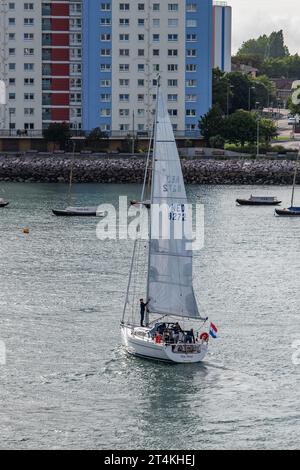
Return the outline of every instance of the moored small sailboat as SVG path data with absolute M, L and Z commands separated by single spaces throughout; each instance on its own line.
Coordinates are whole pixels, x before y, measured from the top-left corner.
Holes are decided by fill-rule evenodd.
M 152 162 L 150 166 L 151 142 L 149 148 L 144 185 L 140 202 L 140 207 L 147 207 L 150 214 L 150 238 L 147 252 L 143 251 L 145 244 L 135 240 L 126 299 L 121 324 L 122 339 L 128 353 L 145 358 L 178 363 L 197 363 L 203 361 L 208 351 L 209 334 L 202 330 L 203 323 L 194 329 L 179 325 L 179 318 L 184 326 L 188 322 L 207 322 L 208 318 L 201 318 L 193 288 L 192 275 L 193 252 L 189 246 L 191 242 L 191 216 L 189 212 L 180 161 L 166 103 L 160 86 L 158 86 L 157 97 L 157 105 L 154 130 Z M 157 227 L 158 223 L 155 217 L 155 206 L 166 207 L 168 217 L 162 217 L 161 227 Z M 139 300 L 136 293 L 141 290 L 135 283 L 135 278 L 146 289 L 148 302 L 140 301 L 141 311 L 139 311 Z M 151 180 L 151 198 L 145 202 L 145 185 L 148 173 Z M 157 233 L 162 233 L 167 223 L 170 229 L 168 239 L 157 237 Z M 182 229 L 182 236 L 178 239 L 176 232 L 179 226 L 182 228 L 187 223 L 189 235 Z M 141 271 L 145 268 L 145 286 L 141 281 Z M 140 253 L 143 261 L 138 261 Z M 144 311 L 146 315 L 144 326 Z
M 250 195 L 252 196 L 248 199 L 243 199 L 239 198 L 235 201 L 240 205 L 245 206 L 273 206 L 280 205 L 282 201 L 278 201 L 277 197 L 271 196 L 256 196 Z
M 1 198 L 0 201 L 0 208 L 4 208 L 8 206 L 9 204 L 9 202 Z
M 297 178 L 298 164 L 300 152 L 300 147 L 299 150 L 297 157 L 294 174 L 293 183 L 292 194 L 291 201 L 291 205 L 289 208 L 279 209 L 275 209 L 275 215 L 282 217 L 300 217 L 300 207 L 294 205 L 295 199 L 295 193 Z

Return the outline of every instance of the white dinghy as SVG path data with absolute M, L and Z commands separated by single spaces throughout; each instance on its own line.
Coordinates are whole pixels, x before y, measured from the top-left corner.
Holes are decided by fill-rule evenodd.
M 186 192 L 177 147 L 165 100 L 160 86 L 158 86 L 156 115 L 152 139 L 149 147 L 147 167 L 141 201 L 145 201 L 145 191 L 148 174 L 151 184 L 151 197 L 148 205 L 150 213 L 150 243 L 136 239 L 133 253 L 127 293 L 121 324 L 122 340 L 128 352 L 134 355 L 146 358 L 179 363 L 197 363 L 203 361 L 207 353 L 209 334 L 201 329 L 208 319 L 201 318 L 193 289 L 192 274 L 193 253 L 191 248 L 192 236 L 192 221 L 188 209 Z M 156 213 L 157 205 L 165 205 L 168 213 L 166 217 L 162 217 L 162 225 L 168 224 L 170 232 L 168 239 L 158 237 L 157 233 L 163 233 L 164 227 L 158 230 Z M 148 302 L 143 302 L 145 310 L 145 327 L 140 319 L 139 296 L 145 291 Z M 178 240 L 178 225 L 181 225 L 183 236 Z M 189 327 L 197 322 L 201 322 L 195 330 Z M 150 164 L 150 157 L 152 152 L 152 166 Z M 143 286 L 143 274 L 145 274 L 145 281 Z M 188 322 L 189 330 L 184 328 Z M 153 152 L 151 151 L 153 140 Z

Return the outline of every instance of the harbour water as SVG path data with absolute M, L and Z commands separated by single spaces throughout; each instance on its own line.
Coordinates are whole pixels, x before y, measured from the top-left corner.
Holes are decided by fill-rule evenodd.
M 210 343 L 210 352 L 204 364 L 187 366 L 159 364 L 127 356 L 120 345 L 119 322 L 121 316 L 130 262 L 132 241 L 99 241 L 96 237 L 96 219 L 54 218 L 50 208 L 66 206 L 66 185 L 2 183 L 0 196 L 12 201 L 10 207 L 0 211 L 0 340 L 6 347 L 6 364 L 0 365 L 1 388 L 0 448 L 85 449 L 250 449 L 300 448 L 300 365 L 297 360 L 296 341 L 300 341 L 300 284 L 300 219 L 280 219 L 273 216 L 274 208 L 236 207 L 235 197 L 248 197 L 251 193 L 276 195 L 287 205 L 290 199 L 290 187 L 189 186 L 189 199 L 205 204 L 205 248 L 195 255 L 195 287 L 203 310 L 219 328 L 219 338 Z M 82 205 L 92 205 L 104 202 L 117 204 L 119 195 L 139 198 L 140 187 L 135 185 L 90 185 L 74 185 L 74 198 Z M 30 229 L 30 235 L 23 234 L 24 226 Z

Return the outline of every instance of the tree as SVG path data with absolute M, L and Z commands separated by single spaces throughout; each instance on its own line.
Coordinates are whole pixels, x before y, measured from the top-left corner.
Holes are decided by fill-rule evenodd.
M 265 60 L 272 58 L 276 59 L 277 58 L 287 57 L 289 54 L 289 50 L 285 45 L 283 31 L 281 30 L 272 32 L 270 36 L 264 35 L 260 36 L 256 39 L 251 39 L 243 43 L 237 54 L 238 56 L 253 55 L 259 56 Z
M 214 68 L 213 71 L 213 106 L 219 106 L 224 113 L 224 115 L 227 111 L 227 94 L 229 90 L 229 102 L 231 101 L 232 95 L 232 88 L 227 89 L 230 85 L 227 74 L 226 74 L 218 68 Z
M 108 135 L 99 128 L 95 128 L 90 132 L 86 138 L 86 146 L 94 149 L 95 150 L 102 150 L 107 148 L 108 146 Z
M 253 83 L 249 77 L 239 72 L 233 72 L 226 74 L 231 87 L 232 95 L 229 104 L 230 104 L 229 108 L 230 112 L 235 112 L 236 110 L 243 109 L 247 110 L 249 108 L 249 90 L 253 85 Z M 250 93 L 250 97 L 251 101 L 250 103 L 250 107 L 254 107 L 256 99 L 255 98 L 254 93 Z
M 244 110 L 238 110 L 228 117 L 226 124 L 226 130 L 225 134 L 226 140 L 232 143 L 241 144 L 243 148 L 246 143 L 252 144 L 256 141 L 257 129 L 256 118 L 255 114 Z
M 71 136 L 69 125 L 69 124 L 65 122 L 63 123 L 58 123 L 54 122 L 49 124 L 48 128 L 44 129 L 43 132 L 43 136 L 46 141 L 49 142 L 59 145 L 60 149 L 65 149 L 67 143 Z
M 296 114 L 300 115 L 300 105 L 293 101 L 293 97 L 291 96 L 288 101 L 288 108 L 293 116 L 298 115 Z M 300 98 L 300 87 L 296 90 L 298 93 L 298 98 Z
M 260 138 L 264 141 L 266 145 L 269 145 L 272 139 L 276 137 L 278 133 L 277 132 L 276 124 L 272 120 L 263 118 L 260 121 Z
M 199 128 L 207 146 L 210 146 L 210 138 L 217 136 L 223 136 L 225 129 L 225 121 L 224 114 L 220 107 L 215 105 L 211 108 L 209 112 L 202 117 L 199 122 Z

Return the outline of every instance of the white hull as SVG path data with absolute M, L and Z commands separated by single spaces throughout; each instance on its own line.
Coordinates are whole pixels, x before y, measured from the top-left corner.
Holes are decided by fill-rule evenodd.
M 207 343 L 192 345 L 179 344 L 175 345 L 156 344 L 148 335 L 149 329 L 145 328 L 136 328 L 126 325 L 121 325 L 121 331 L 123 343 L 127 350 L 130 354 L 149 359 L 179 363 L 198 363 L 203 361 L 207 353 L 208 349 Z

